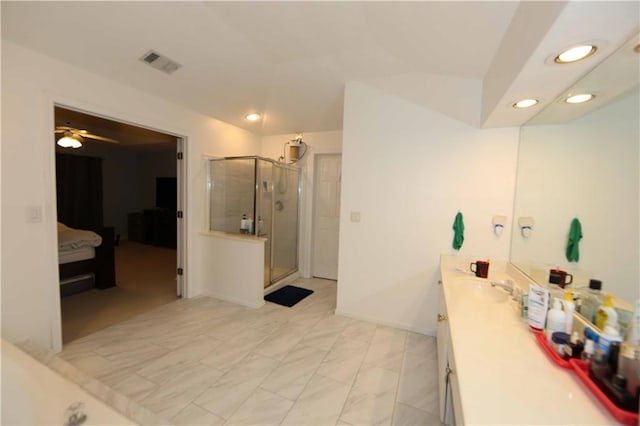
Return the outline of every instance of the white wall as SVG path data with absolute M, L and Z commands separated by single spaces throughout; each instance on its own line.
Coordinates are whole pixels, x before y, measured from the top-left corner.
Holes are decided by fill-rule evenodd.
M 313 195 L 313 183 L 315 154 L 342 153 L 342 131 L 325 132 L 303 133 L 303 140 L 309 147 L 309 151 L 295 165 L 302 168 L 302 189 L 300 223 L 299 269 L 302 277 L 311 277 L 311 250 Z M 296 134 L 285 134 L 283 135 L 267 136 L 262 139 L 262 156 L 276 160 L 283 155 L 284 144 L 293 139 Z
M 639 181 L 640 97 L 637 91 L 585 116 L 565 124 L 526 126 L 522 128 L 515 216 L 533 216 L 535 225 L 530 238 L 524 240 L 517 231 L 513 236 L 512 260 L 518 264 L 543 266 L 547 273 L 552 266 L 585 271 L 585 281 L 578 284 L 585 285 L 590 277 L 603 280 L 603 289 L 631 302 L 640 297 L 639 244 Z M 582 224 L 583 238 L 579 243 L 580 261 L 571 263 L 566 260 L 565 253 L 571 221 L 576 216 Z
M 439 255 L 456 253 L 452 248 L 454 217 L 459 210 L 463 213 L 466 227 L 464 244 L 459 254 L 487 258 L 508 259 L 517 154 L 518 128 L 480 130 L 360 83 L 347 83 L 345 99 L 340 250 L 337 312 L 413 330 L 427 334 L 435 334 Z M 491 217 L 497 214 L 509 216 L 509 223 L 502 237 L 497 239 L 492 232 Z M 480 104 L 480 81 L 476 91 L 460 101 Z M 361 221 L 357 224 L 350 221 L 350 212 L 361 212 Z
M 203 233 L 203 248 L 208 253 L 216 253 L 203 266 L 198 280 L 203 283 L 203 294 L 216 298 L 252 308 L 258 308 L 264 304 L 264 260 L 265 240 L 248 236 L 236 236 L 224 235 L 214 232 Z
M 175 134 L 186 136 L 187 176 L 188 191 L 186 204 L 187 250 L 186 279 L 190 281 L 188 295 L 200 294 L 203 283 L 189 277 L 200 277 L 206 261 L 217 254 L 207 250 L 199 231 L 207 230 L 206 207 L 206 163 L 202 154 L 221 155 L 250 155 L 260 151 L 260 138 L 243 130 L 74 67 L 24 48 L 2 39 L 2 247 L 2 336 L 10 341 L 29 339 L 46 347 L 60 348 L 60 318 L 57 267 L 53 117 L 53 102 Z M 42 222 L 27 224 L 27 209 L 31 206 L 42 210 Z M 215 285 L 217 277 L 212 276 L 209 281 Z

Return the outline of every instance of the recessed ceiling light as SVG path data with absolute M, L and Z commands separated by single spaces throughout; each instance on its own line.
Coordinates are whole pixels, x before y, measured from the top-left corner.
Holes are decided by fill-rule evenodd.
M 538 104 L 540 102 L 536 99 L 523 99 L 519 101 L 518 101 L 512 105 L 515 108 L 519 109 L 528 108 Z
M 570 63 L 578 61 L 592 55 L 596 52 L 597 48 L 595 45 L 587 44 L 577 46 L 567 49 L 555 57 L 554 61 L 561 64 L 566 63 Z
M 572 95 L 566 98 L 565 101 L 566 103 L 575 104 L 583 103 L 591 100 L 596 96 L 592 94 L 579 94 L 577 95 Z
M 260 119 L 261 117 L 261 115 L 257 113 L 250 113 L 245 116 L 246 119 L 250 121 L 256 121 Z

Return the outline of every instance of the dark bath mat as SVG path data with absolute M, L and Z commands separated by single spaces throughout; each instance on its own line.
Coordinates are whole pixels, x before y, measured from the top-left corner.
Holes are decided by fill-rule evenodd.
M 313 293 L 314 291 L 290 285 L 288 285 L 269 294 L 264 296 L 264 300 L 274 303 L 289 307 L 293 306 L 306 297 Z

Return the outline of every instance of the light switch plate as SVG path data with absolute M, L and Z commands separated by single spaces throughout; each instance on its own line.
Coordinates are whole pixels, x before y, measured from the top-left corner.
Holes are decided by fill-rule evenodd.
M 359 223 L 361 218 L 360 213 L 359 211 L 352 211 L 350 214 L 350 218 L 351 222 L 358 223 Z
M 37 223 L 42 222 L 42 207 L 40 206 L 27 206 L 26 211 L 26 222 L 29 223 Z

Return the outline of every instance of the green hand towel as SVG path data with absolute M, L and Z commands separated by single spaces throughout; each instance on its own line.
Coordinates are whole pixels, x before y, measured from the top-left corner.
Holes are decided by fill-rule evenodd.
M 566 257 L 569 262 L 573 261 L 578 262 L 580 257 L 579 252 L 579 242 L 583 236 L 582 233 L 580 221 L 576 218 L 574 218 L 571 223 L 566 250 Z
M 458 250 L 462 247 L 464 240 L 464 226 L 462 213 L 458 212 L 455 218 L 453 226 L 454 233 L 453 244 L 454 249 Z

